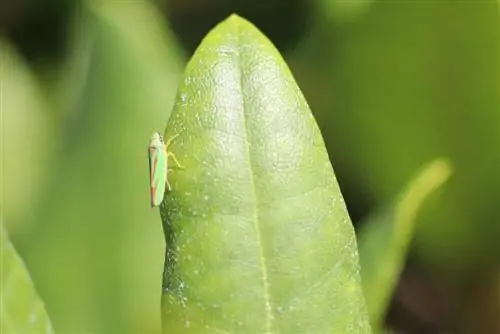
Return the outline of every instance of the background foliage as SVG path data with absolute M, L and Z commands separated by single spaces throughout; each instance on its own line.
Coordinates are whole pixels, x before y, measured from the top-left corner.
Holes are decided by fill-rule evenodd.
M 493 333 L 499 325 L 499 306 L 500 224 L 497 211 L 500 197 L 500 100 L 499 8 L 496 1 L 451 1 L 419 2 L 314 0 L 228 1 L 163 0 L 154 2 L 30 1 L 0 2 L 0 50 L 2 178 L 1 214 L 13 242 L 27 266 L 57 332 L 134 333 L 159 332 L 161 276 L 165 246 L 158 211 L 149 209 L 145 145 L 152 129 L 164 129 L 184 64 L 207 31 L 234 11 L 256 24 L 277 46 L 291 68 L 319 124 L 351 216 L 358 231 L 371 223 L 373 214 L 391 206 L 419 169 L 430 161 L 444 155 L 455 171 L 447 183 L 428 198 L 415 219 L 415 234 L 386 319 L 387 326 L 411 333 L 437 333 L 445 330 L 468 333 Z

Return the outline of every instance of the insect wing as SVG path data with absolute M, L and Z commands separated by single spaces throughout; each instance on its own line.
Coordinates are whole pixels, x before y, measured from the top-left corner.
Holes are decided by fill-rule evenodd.
M 159 206 L 163 200 L 166 187 L 166 154 L 163 145 L 164 144 L 159 141 L 151 143 L 149 150 L 149 156 L 150 178 L 150 187 L 151 205 L 152 207 Z

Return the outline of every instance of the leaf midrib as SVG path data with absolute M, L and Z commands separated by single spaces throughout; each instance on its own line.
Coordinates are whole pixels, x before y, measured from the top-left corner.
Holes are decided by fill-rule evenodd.
M 254 168 L 252 162 L 249 137 L 250 137 L 250 130 L 247 125 L 247 105 L 243 87 L 243 70 L 241 64 L 240 41 L 239 27 L 237 20 L 233 20 L 233 24 L 236 37 L 235 58 L 239 72 L 239 85 L 241 97 L 241 101 L 243 108 L 243 118 L 245 133 L 244 141 L 247 155 L 249 172 L 250 176 L 249 178 L 251 186 L 251 194 L 254 204 L 253 217 L 254 223 L 257 233 L 257 243 L 259 247 L 259 255 L 261 271 L 261 278 L 263 285 L 264 306 L 265 312 L 265 326 L 266 334 L 272 334 L 272 320 L 273 318 L 270 294 L 270 287 L 265 256 L 264 246 L 262 240 L 262 231 L 259 221 L 259 209 L 257 193 L 254 177 Z

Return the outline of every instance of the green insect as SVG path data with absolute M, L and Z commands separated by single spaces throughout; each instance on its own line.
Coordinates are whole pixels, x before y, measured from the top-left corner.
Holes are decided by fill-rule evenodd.
M 178 133 L 172 137 L 165 143 L 159 132 L 154 132 L 150 139 L 149 146 L 149 161 L 150 185 L 151 207 L 159 206 L 163 200 L 166 188 L 170 191 L 171 187 L 167 177 L 168 171 L 168 158 L 171 157 L 179 168 L 185 168 L 182 167 L 173 153 L 168 151 L 168 147 L 173 140 L 180 134 Z

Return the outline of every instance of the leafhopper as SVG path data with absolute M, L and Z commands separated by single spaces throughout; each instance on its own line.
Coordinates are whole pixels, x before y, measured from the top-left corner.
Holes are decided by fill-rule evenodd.
M 177 134 L 172 137 L 165 143 L 163 138 L 159 132 L 154 132 L 150 139 L 148 152 L 149 154 L 150 189 L 151 203 L 151 207 L 159 206 L 162 203 L 166 189 L 171 190 L 171 186 L 168 180 L 167 174 L 169 173 L 168 164 L 169 157 L 171 157 L 175 163 L 179 168 L 183 168 L 173 153 L 168 151 L 168 145 L 180 134 Z

